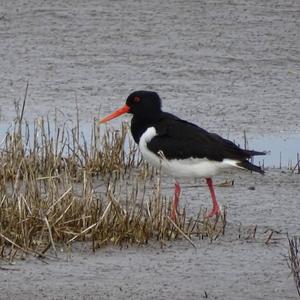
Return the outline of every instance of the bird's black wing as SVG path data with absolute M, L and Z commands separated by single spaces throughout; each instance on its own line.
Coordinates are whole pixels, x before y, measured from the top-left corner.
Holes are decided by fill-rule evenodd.
M 162 151 L 163 155 L 168 159 L 183 159 L 192 157 L 195 158 L 206 158 L 211 160 L 220 161 L 226 158 L 239 160 L 243 161 L 254 155 L 264 154 L 263 153 L 241 149 L 231 141 L 227 140 L 216 134 L 210 133 L 194 124 L 187 122 L 167 113 L 163 113 L 161 120 L 155 124 L 155 127 L 157 134 L 147 145 L 149 149 L 155 153 Z

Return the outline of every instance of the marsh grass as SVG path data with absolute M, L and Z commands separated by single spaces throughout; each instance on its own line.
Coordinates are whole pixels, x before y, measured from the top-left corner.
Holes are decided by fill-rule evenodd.
M 128 126 L 124 123 L 120 131 L 107 130 L 103 134 L 95 121 L 92 125 L 90 137 L 88 141 L 81 131 L 79 121 L 74 129 L 68 129 L 64 126 L 60 127 L 55 123 L 54 130 L 49 120 L 39 119 L 30 128 L 19 113 L 17 118 L 1 143 L 0 160 L 0 258 L 11 260 L 23 254 L 32 254 L 44 257 L 50 248 L 57 255 L 57 245 L 71 246 L 76 241 L 90 241 L 94 250 L 109 244 L 121 246 L 136 244 L 145 244 L 152 240 L 156 240 L 163 245 L 168 241 L 183 237 L 193 244 L 191 236 L 214 239 L 225 232 L 226 216 L 213 221 L 204 217 L 204 212 L 200 211 L 194 218 L 187 217 L 185 208 L 174 223 L 170 218 L 171 200 L 162 194 L 159 173 L 142 161 L 136 146 L 127 138 Z
M 289 247 L 289 253 L 288 257 L 289 261 L 288 264 L 294 278 L 295 283 L 298 294 L 300 297 L 300 255 L 299 250 L 300 240 L 299 236 L 298 238 L 294 236 L 293 238 L 288 237 Z

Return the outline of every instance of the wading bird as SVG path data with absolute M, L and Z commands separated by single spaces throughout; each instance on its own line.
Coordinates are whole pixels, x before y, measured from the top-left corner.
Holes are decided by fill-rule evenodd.
M 214 133 L 210 133 L 194 124 L 187 121 L 183 120 L 172 114 L 162 111 L 161 106 L 161 100 L 159 96 L 156 92 L 148 91 L 135 91 L 128 96 L 126 104 L 111 114 L 100 120 L 100 123 L 104 123 L 123 114 L 128 113 L 133 115 L 131 122 L 131 132 L 135 142 L 137 143 L 144 159 L 157 168 L 160 168 L 175 178 L 175 190 L 171 213 L 171 219 L 176 219 L 180 193 L 181 189 L 177 178 L 185 177 L 196 178 L 198 177 L 205 178 L 210 192 L 213 206 L 211 210 L 207 215 L 209 217 L 220 215 L 220 208 L 216 198 L 211 177 L 227 169 L 245 169 L 263 174 L 264 172 L 260 167 L 255 165 L 247 160 L 253 156 L 266 154 L 261 152 L 242 149 L 232 142 Z

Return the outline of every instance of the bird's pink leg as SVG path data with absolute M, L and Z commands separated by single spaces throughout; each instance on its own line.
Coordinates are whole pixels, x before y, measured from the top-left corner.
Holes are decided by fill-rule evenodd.
M 207 217 L 212 217 L 216 215 L 216 216 L 221 214 L 221 213 L 218 202 L 217 202 L 213 186 L 213 183 L 211 178 L 206 178 L 206 181 L 209 188 L 212 200 L 213 207 L 211 211 L 207 214 Z
M 174 197 L 172 205 L 171 214 L 171 218 L 174 222 L 176 219 L 176 217 L 178 213 L 179 196 L 180 196 L 181 189 L 179 184 L 176 180 L 175 185 L 175 190 Z

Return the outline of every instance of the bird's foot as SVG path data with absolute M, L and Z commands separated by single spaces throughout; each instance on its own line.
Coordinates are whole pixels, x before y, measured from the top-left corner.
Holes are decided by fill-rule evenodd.
M 220 206 L 214 206 L 211 211 L 206 214 L 206 217 L 210 218 L 214 216 L 219 216 L 221 215 L 221 211 L 219 207 Z
M 177 211 L 173 209 L 172 210 L 172 211 L 170 215 L 171 220 L 175 222 L 177 217 Z
M 178 208 L 173 205 L 172 206 L 171 212 L 170 214 L 170 218 L 173 219 L 171 220 L 175 222 L 177 218 L 177 217 L 181 215 L 179 211 L 178 212 Z
M 175 184 L 175 188 L 174 199 L 172 203 L 172 206 L 170 216 L 172 220 L 173 221 L 175 222 L 177 217 L 179 214 L 178 210 L 179 200 L 180 193 L 181 189 L 179 184 L 176 180 Z

